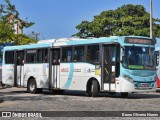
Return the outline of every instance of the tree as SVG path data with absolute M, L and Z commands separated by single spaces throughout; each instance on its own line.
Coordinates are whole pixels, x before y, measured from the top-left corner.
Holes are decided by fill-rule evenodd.
M 78 29 L 78 32 L 72 36 L 82 37 L 80 38 L 93 37 L 104 37 L 116 35 L 119 36 L 128 35 L 145 36 L 149 36 L 150 34 L 149 26 L 150 26 L 149 20 L 150 16 L 148 12 L 146 12 L 145 8 L 141 5 L 135 5 L 129 4 L 127 5 L 123 5 L 123 6 L 118 8 L 115 10 L 110 10 L 101 12 L 100 15 L 94 16 L 94 18 L 91 22 L 87 21 L 82 21 L 78 26 L 77 24 L 76 29 Z M 153 37 L 160 37 L 160 19 L 156 18 L 153 18 Z
M 11 28 L 9 24 L 6 23 L 6 21 L 0 21 L 0 43 L 3 42 L 11 42 L 13 38 L 12 37 L 14 36 L 14 32 Z
M 19 22 L 21 23 L 21 28 L 27 28 L 33 25 L 35 23 L 31 22 L 28 22 L 24 20 L 23 20 L 19 17 L 19 13 L 16 9 L 15 5 L 12 5 L 10 1 L 11 0 L 4 0 L 4 4 L 0 4 L 0 42 L 11 42 L 11 41 L 15 43 L 16 44 L 22 44 L 35 43 L 36 41 L 35 39 L 31 38 L 30 38 L 27 36 L 23 34 L 14 34 L 15 32 L 14 28 L 13 30 L 15 24 Z M 12 21 L 10 21 L 9 16 L 12 15 L 14 16 L 14 20 Z

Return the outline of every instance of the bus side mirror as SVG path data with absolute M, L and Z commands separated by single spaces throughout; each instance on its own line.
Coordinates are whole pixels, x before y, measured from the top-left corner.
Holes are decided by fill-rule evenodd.
M 121 50 L 122 58 L 120 62 L 123 63 L 125 60 L 125 48 L 123 47 L 121 47 Z

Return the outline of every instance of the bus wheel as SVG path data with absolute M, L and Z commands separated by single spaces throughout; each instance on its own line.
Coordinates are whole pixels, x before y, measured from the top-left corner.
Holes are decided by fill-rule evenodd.
M 96 80 L 92 80 L 91 88 L 91 92 L 90 92 L 92 97 L 97 97 L 98 95 L 98 82 Z
M 121 96 L 124 97 L 128 97 L 128 92 L 121 92 Z
M 28 91 L 29 92 L 34 94 L 38 92 L 37 85 L 35 79 L 31 78 L 33 79 L 30 79 L 27 87 Z

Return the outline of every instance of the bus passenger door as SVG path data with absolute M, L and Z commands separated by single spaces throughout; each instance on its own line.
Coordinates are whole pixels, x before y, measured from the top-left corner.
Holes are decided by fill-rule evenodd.
M 102 52 L 103 50 L 102 55 L 102 90 L 114 91 L 115 89 L 115 71 L 116 63 L 115 65 L 116 59 L 116 45 L 114 44 L 112 45 L 104 45 L 102 48 Z
M 23 77 L 24 79 L 24 51 L 16 51 L 15 62 L 15 79 L 14 77 L 15 81 L 15 86 L 23 86 L 24 84 Z
M 60 88 L 60 48 L 53 48 L 52 50 L 51 48 L 50 59 L 50 69 L 49 72 L 50 70 L 49 74 L 50 75 L 49 79 L 50 77 L 49 88 Z

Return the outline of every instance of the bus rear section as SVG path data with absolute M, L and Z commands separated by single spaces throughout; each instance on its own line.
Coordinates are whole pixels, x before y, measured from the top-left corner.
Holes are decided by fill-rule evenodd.
M 14 44 L 12 43 L 0 43 L 0 86 L 3 86 L 2 81 L 2 62 L 3 52 L 3 48 L 6 46 L 12 46 Z
M 44 88 L 48 89 L 49 84 L 48 86 L 49 67 L 49 51 L 48 53 L 50 45 L 51 44 L 33 44 L 31 45 L 16 46 L 10 47 L 5 47 L 3 53 L 2 73 L 2 80 L 3 84 L 4 84 L 17 87 L 27 87 L 27 90 L 30 92 L 35 93 L 39 91 L 42 91 L 42 88 Z M 37 89 L 37 90 L 35 89 L 36 87 Z

